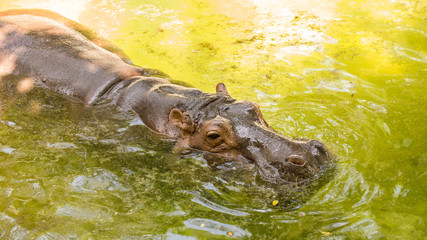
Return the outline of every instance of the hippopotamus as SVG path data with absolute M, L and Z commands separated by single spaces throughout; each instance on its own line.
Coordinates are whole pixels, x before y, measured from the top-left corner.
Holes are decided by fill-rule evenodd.
M 314 178 L 330 160 L 328 151 L 324 144 L 317 140 L 293 139 L 283 136 L 270 127 L 264 118 L 257 104 L 247 100 L 239 101 L 231 97 L 223 83 L 218 83 L 215 93 L 207 93 L 198 89 L 173 83 L 167 75 L 157 70 L 133 65 L 122 52 L 107 41 L 97 36 L 87 28 L 58 14 L 44 10 L 21 10 L 0 11 L 0 68 L 2 76 L 25 76 L 52 90 L 83 102 L 87 106 L 92 106 L 100 102 L 108 102 L 115 105 L 119 109 L 134 111 L 148 128 L 156 132 L 176 141 L 172 151 L 183 154 L 194 149 L 207 153 L 211 158 L 255 164 L 263 178 L 268 181 L 284 183 L 303 182 Z

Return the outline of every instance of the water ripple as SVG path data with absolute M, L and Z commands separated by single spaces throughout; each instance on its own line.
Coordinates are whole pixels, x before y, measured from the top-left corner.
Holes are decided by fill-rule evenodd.
M 65 204 L 65 205 L 58 208 L 55 215 L 71 217 L 75 219 L 88 221 L 105 222 L 110 222 L 114 219 L 111 215 L 104 211 L 100 209 L 93 207 L 87 207 L 83 208 L 83 207 L 72 206 L 68 204 Z
M 396 47 L 394 48 L 397 54 L 399 54 L 407 58 L 420 62 L 427 63 L 427 56 L 423 54 L 411 49 L 398 46 L 394 46 Z
M 107 171 L 103 169 L 98 169 L 89 176 L 84 175 L 80 175 L 76 177 L 71 184 L 72 189 L 77 192 L 95 192 L 100 190 L 117 191 L 127 191 L 130 189 L 125 188 L 118 180 L 117 176 L 111 172 Z
M 73 148 L 77 148 L 73 143 L 65 142 L 58 142 L 56 143 L 46 143 L 47 147 L 52 148 L 62 149 Z
M 188 228 L 205 231 L 215 235 L 221 235 L 225 236 L 227 235 L 231 235 L 234 237 L 246 237 L 248 238 L 252 236 L 252 234 L 246 230 L 240 228 L 234 225 L 227 224 L 208 219 L 198 218 L 193 218 L 195 219 L 191 219 L 184 221 L 185 226 Z
M 189 193 L 195 197 L 192 200 L 192 201 L 210 209 L 215 211 L 232 215 L 237 216 L 247 216 L 250 214 L 249 213 L 237 210 L 230 209 L 228 208 L 215 203 L 201 196 L 200 193 L 194 191 Z

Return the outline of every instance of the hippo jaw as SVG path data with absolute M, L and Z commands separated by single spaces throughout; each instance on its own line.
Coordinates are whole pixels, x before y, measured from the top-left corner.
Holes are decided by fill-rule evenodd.
M 198 114 L 183 112 L 177 108 L 171 109 L 168 121 L 180 129 L 179 139 L 174 148 L 175 152 L 184 152 L 190 149 L 196 149 L 208 152 L 215 158 L 222 158 L 239 161 L 243 158 L 255 164 L 264 178 L 269 181 L 302 183 L 315 177 L 320 170 L 329 160 L 328 151 L 322 143 L 316 140 L 294 140 L 283 137 L 270 128 L 264 119 L 258 106 L 250 101 L 221 101 L 217 101 L 216 106 L 206 106 L 202 109 L 197 109 Z M 231 100 L 224 86 L 219 86 L 216 91 L 226 99 Z M 193 121 L 196 117 L 199 121 Z

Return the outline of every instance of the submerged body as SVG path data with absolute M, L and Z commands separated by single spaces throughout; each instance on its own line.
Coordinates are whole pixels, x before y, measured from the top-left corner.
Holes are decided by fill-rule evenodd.
M 258 106 L 250 101 L 237 101 L 229 96 L 224 84 L 218 84 L 216 93 L 206 93 L 194 88 L 189 88 L 173 84 L 165 78 L 159 77 L 160 72 L 131 65 L 125 61 L 122 53 L 116 49 L 112 50 L 105 46 L 106 41 L 100 41 L 104 48 L 96 44 L 98 38 L 88 35 L 83 26 L 51 12 L 36 10 L 13 10 L 0 13 L 0 75 L 5 76 L 10 75 L 25 76 L 41 82 L 49 88 L 80 100 L 88 106 L 107 99 L 120 108 L 132 110 L 136 112 L 147 127 L 157 132 L 178 140 L 173 149 L 177 152 L 184 152 L 190 149 L 197 149 L 207 152 L 216 159 L 223 158 L 254 163 L 268 181 L 303 182 L 314 177 L 329 160 L 328 152 L 324 145 L 316 140 L 295 140 L 284 137 L 270 128 L 264 119 Z

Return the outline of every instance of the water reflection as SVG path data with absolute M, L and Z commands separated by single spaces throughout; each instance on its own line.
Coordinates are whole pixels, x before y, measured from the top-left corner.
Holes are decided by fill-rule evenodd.
M 9 147 L 5 146 L 2 146 L 2 147 L 1 151 L 7 154 L 11 154 L 17 149 Z
M 91 221 L 102 223 L 107 222 L 111 222 L 113 221 L 113 217 L 111 215 L 104 211 L 98 208 L 94 207 L 93 208 L 87 207 L 73 206 L 66 204 L 66 205 L 59 207 L 55 213 L 57 215 L 63 217 L 70 217 L 76 220 Z
M 96 169 L 90 176 L 84 175 L 79 175 L 72 181 L 71 186 L 72 189 L 77 192 L 96 192 L 101 190 L 114 191 L 130 191 L 126 188 L 118 181 L 118 177 L 114 173 L 107 171 L 103 169 Z
M 422 53 L 406 48 L 397 46 L 396 45 L 395 50 L 398 54 L 403 56 L 412 60 L 426 63 L 427 61 L 427 56 L 422 54 Z
M 425 221 L 423 217 L 426 175 L 425 128 L 425 65 L 426 61 L 424 3 L 420 1 L 397 2 L 321 1 L 260 1 L 256 0 L 232 1 L 154 1 L 142 3 L 131 1 L 23 1 L 4 3 L 0 6 L 40 7 L 57 11 L 94 29 L 116 42 L 139 64 L 159 68 L 178 79 L 186 81 L 211 93 L 217 82 L 225 82 L 234 96 L 259 102 L 266 118 L 279 132 L 295 137 L 317 138 L 325 142 L 338 159 L 338 168 L 332 180 L 313 193 L 311 199 L 291 194 L 282 200 L 277 191 L 262 182 L 256 170 L 231 165 L 212 170 L 201 155 L 196 154 L 181 158 L 170 153 L 172 143 L 166 142 L 143 127 L 139 119 L 114 113 L 113 109 L 89 109 L 53 93 L 35 88 L 26 80 L 10 85 L 6 79 L 1 79 L 0 116 L 0 237 L 14 239 L 82 238 L 89 237 L 109 239 L 230 238 L 285 239 L 353 238 L 358 239 L 394 238 L 421 239 L 425 234 Z M 7 64 L 3 62 L 0 74 L 7 73 Z
M 249 214 L 245 212 L 236 210 L 230 209 L 221 205 L 215 203 L 201 196 L 199 192 L 190 192 L 194 197 L 192 200 L 192 201 L 210 209 L 215 211 L 232 215 L 237 216 L 248 216 Z
M 82 13 L 87 7 L 87 5 L 93 0 L 76 0 L 72 1 L 60 0 L 23 0 L 14 3 L 18 6 L 10 6 L 13 7 L 38 8 L 47 9 L 59 13 L 64 16 L 73 20 L 77 21 Z
M 251 237 L 252 234 L 246 230 L 244 230 L 236 226 L 219 222 L 212 220 L 208 219 L 204 219 L 197 218 L 193 219 L 190 219 L 185 221 L 184 223 L 186 227 L 193 229 L 204 231 L 206 231 L 214 235 L 225 236 L 232 236 L 240 238 L 247 237 Z

